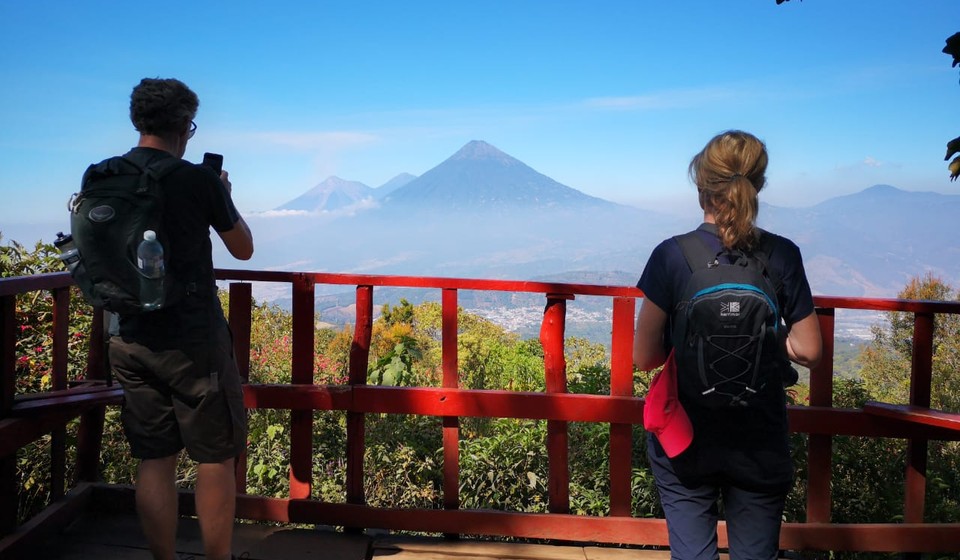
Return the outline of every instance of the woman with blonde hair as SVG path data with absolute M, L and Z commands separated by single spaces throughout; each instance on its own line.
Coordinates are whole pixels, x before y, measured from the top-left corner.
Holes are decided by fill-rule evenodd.
M 721 501 L 731 558 L 777 558 L 779 531 L 786 496 L 792 485 L 794 473 L 790 454 L 784 385 L 796 380 L 765 384 L 748 406 L 710 407 L 681 390 L 675 395 L 690 421 L 684 424 L 686 435 L 653 430 L 648 434 L 647 451 L 665 513 L 673 559 L 718 559 L 717 528 Z M 810 368 L 821 359 L 821 338 L 811 293 L 798 247 L 788 239 L 757 228 L 758 192 L 765 186 L 768 157 L 764 143 L 750 133 L 731 129 L 716 136 L 691 160 L 688 173 L 697 187 L 704 223 L 688 237 L 696 237 L 720 259 L 731 253 L 755 254 L 763 244 L 765 268 L 777 279 L 776 300 L 787 335 L 779 337 L 782 353 L 794 362 Z M 670 237 L 654 248 L 637 285 L 645 293 L 636 324 L 634 364 L 643 371 L 663 365 L 672 348 L 673 313 L 680 305 L 693 272 L 677 237 Z M 676 369 L 681 388 L 692 372 Z

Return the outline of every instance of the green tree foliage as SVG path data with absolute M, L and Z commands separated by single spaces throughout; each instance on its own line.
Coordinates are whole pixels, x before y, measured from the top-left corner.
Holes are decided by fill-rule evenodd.
M 548 466 L 545 448 L 546 422 L 532 420 L 461 418 L 460 466 L 461 506 L 520 511 L 546 511 Z M 442 507 L 442 465 L 441 432 L 438 420 L 388 415 L 368 418 L 367 499 L 399 500 L 424 507 Z M 458 357 L 459 385 L 465 388 L 543 392 L 545 388 L 543 350 L 538 339 L 522 339 L 487 320 L 460 310 L 458 314 Z M 404 300 L 396 307 L 387 306 L 374 326 L 371 354 L 381 355 L 370 378 L 377 381 L 376 371 L 386 358 L 397 360 L 388 347 L 399 339 L 414 342 L 423 362 L 412 361 L 406 374 L 410 385 L 425 386 L 438 383 L 441 358 L 442 307 L 435 302 L 413 306 Z M 570 451 L 570 510 L 579 514 L 602 515 L 609 513 L 609 424 L 574 423 L 569 425 Z M 604 346 L 574 337 L 566 339 L 567 383 L 570 392 L 609 394 L 609 359 Z M 634 502 L 637 515 L 661 515 L 652 477 L 645 465 L 638 465 L 632 483 L 642 497 Z M 635 430 L 635 448 L 638 459 L 644 454 L 643 431 Z M 374 350 L 380 344 L 388 350 Z
M 17 395 L 52 390 L 53 321 L 54 298 L 50 291 L 36 291 L 16 296 L 15 388 Z M 29 518 L 43 508 L 51 497 L 50 472 L 51 435 L 47 434 L 19 451 L 17 455 L 17 475 L 20 482 L 19 519 Z M 0 277 L 12 277 L 65 271 L 54 245 L 37 242 L 31 249 L 15 241 L 4 243 L 0 232 Z M 84 378 L 93 310 L 85 303 L 77 289 L 73 288 L 70 295 L 70 324 L 67 346 L 67 380 Z M 66 434 L 68 477 L 72 476 L 72 468 L 74 459 L 77 423 L 72 421 L 67 427 Z
M 248 412 L 247 476 L 249 492 L 267 496 L 282 497 L 288 495 L 288 478 L 290 459 L 290 412 L 285 410 L 262 409 Z M 250 383 L 263 384 L 289 384 L 292 379 L 292 314 L 276 305 L 254 301 L 251 313 Z M 345 476 L 345 414 L 338 412 L 316 412 L 314 416 L 313 445 L 316 459 L 313 470 L 314 484 L 321 499 L 333 501 L 344 501 L 343 481 Z M 347 383 L 350 332 L 318 330 L 314 338 L 313 382 L 319 385 L 337 385 Z M 228 312 L 226 292 L 222 291 L 221 301 Z
M 907 442 L 899 439 L 838 436 L 833 438 L 832 473 L 832 522 L 844 523 L 897 522 L 903 520 L 904 494 Z M 859 409 L 868 401 L 908 403 L 913 336 L 913 313 L 891 312 L 886 322 L 872 327 L 873 341 L 862 346 L 856 363 L 860 370 L 834 376 L 833 407 Z M 929 522 L 958 522 L 960 515 L 960 443 L 956 442 L 930 441 L 928 445 L 927 489 L 925 519 Z M 960 350 L 960 316 L 939 314 L 935 319 L 932 394 L 932 407 L 956 411 L 960 376 L 957 366 L 957 354 Z M 795 433 L 792 437 L 798 481 L 788 499 L 785 516 L 788 521 L 803 521 L 805 517 L 805 494 L 807 436 Z M 957 293 L 940 279 L 928 275 L 910 280 L 897 297 L 916 300 L 956 300 Z M 806 402 L 807 386 L 798 386 L 795 391 L 798 403 Z
M 877 400 L 894 403 L 909 403 L 909 391 L 913 336 L 913 313 L 892 312 L 887 325 L 875 325 L 872 330 L 873 343 L 864 349 L 859 359 L 864 387 Z M 933 364 L 931 394 L 931 407 L 951 411 L 960 411 L 960 315 L 937 315 L 935 319 Z M 903 299 L 951 301 L 957 301 L 957 293 L 939 278 L 929 275 L 921 278 L 913 278 L 897 296 Z
M 872 508 L 884 520 L 898 520 L 902 514 L 902 482 L 904 478 L 906 443 L 902 441 L 872 440 L 852 441 L 838 439 L 838 458 L 852 461 L 848 472 L 840 475 L 843 482 L 838 487 L 852 492 L 847 501 L 848 508 L 858 503 L 863 506 L 859 513 L 850 510 L 849 515 L 854 518 L 869 514 Z M 909 403 L 910 373 L 913 338 L 913 313 L 892 312 L 888 324 L 873 326 L 873 342 L 865 348 L 859 357 L 862 381 L 850 406 L 860 406 L 868 400 L 896 403 Z M 960 315 L 941 314 L 934 317 L 931 407 L 952 412 L 960 412 Z M 956 522 L 960 519 L 960 442 L 931 441 L 928 445 L 927 504 L 926 518 L 931 521 Z M 958 301 L 958 294 L 954 288 L 935 276 L 928 274 L 922 277 L 911 279 L 897 297 L 904 299 L 948 301 Z M 873 484 L 874 488 L 863 488 L 858 497 L 853 493 L 855 488 Z M 855 457 L 862 458 L 859 466 L 851 464 Z M 864 476 L 864 470 L 872 471 L 872 475 Z
M 902 522 L 905 441 L 890 439 L 838 436 L 833 438 L 832 477 L 832 521 L 839 523 Z M 797 470 L 794 489 L 788 497 L 785 513 L 786 521 L 806 521 L 806 482 L 809 476 L 807 469 L 807 435 L 794 433 L 791 438 L 795 465 Z M 840 408 L 859 408 L 872 398 L 861 380 L 834 377 L 834 406 Z
M 546 423 L 541 421 L 500 419 L 494 419 L 490 424 L 490 435 L 469 438 L 461 444 L 460 484 L 461 492 L 461 503 L 463 507 L 536 512 L 545 512 L 548 504 L 547 484 L 548 462 L 545 451 Z
M 51 292 L 43 290 L 18 295 L 16 299 L 17 328 L 16 351 L 16 389 L 18 393 L 29 393 L 51 389 L 53 336 L 52 324 L 54 300 Z M 0 277 L 25 276 L 65 271 L 54 245 L 37 242 L 31 250 L 15 241 L 0 246 Z M 70 303 L 70 331 L 67 349 L 67 379 L 78 379 L 84 377 L 89 344 L 89 335 L 92 318 L 92 308 L 86 304 L 77 288 L 72 288 Z M 4 240 L 0 232 L 0 244 Z
M 27 248 L 16 240 L 11 240 L 4 245 L 0 245 L 0 277 L 9 277 L 30 275 L 61 271 L 64 269 L 57 256 L 58 252 L 54 246 L 38 241 L 32 250 Z M 0 244 L 4 241 L 2 233 L 0 231 Z

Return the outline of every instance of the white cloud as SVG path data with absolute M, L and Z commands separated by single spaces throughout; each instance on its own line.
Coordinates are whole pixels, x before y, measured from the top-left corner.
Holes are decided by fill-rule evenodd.
M 249 211 L 244 214 L 249 218 L 281 218 L 295 216 L 307 216 L 315 214 L 315 213 L 299 210 L 269 210 L 261 212 Z
M 335 150 L 372 144 L 379 141 L 379 137 L 373 134 L 361 132 L 340 131 L 326 132 L 256 132 L 246 134 L 248 140 L 257 143 L 263 143 L 303 151 L 312 152 L 322 150 Z
M 717 87 L 691 89 L 669 90 L 644 95 L 628 96 L 616 96 L 588 98 L 583 102 L 585 106 L 603 109 L 626 110 L 649 110 L 671 108 L 699 106 L 718 101 L 743 97 L 746 92 L 738 92 L 731 88 Z
M 353 216 L 360 212 L 379 207 L 379 202 L 372 197 L 368 197 L 349 205 L 331 210 L 316 210 L 312 211 L 287 209 L 280 209 L 261 211 L 254 211 L 245 213 L 245 216 L 251 219 L 259 218 L 264 219 L 299 217 L 330 217 Z
M 314 263 L 307 259 L 303 259 L 284 264 L 265 267 L 262 269 L 269 271 L 297 271 L 306 269 Z
M 878 168 L 884 166 L 883 162 L 877 160 L 871 156 L 867 156 L 863 161 L 862 164 L 866 166 L 871 167 Z

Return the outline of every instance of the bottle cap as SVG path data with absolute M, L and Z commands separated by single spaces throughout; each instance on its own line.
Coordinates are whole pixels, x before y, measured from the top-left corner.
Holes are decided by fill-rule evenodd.
M 57 237 L 54 242 L 54 245 L 59 248 L 65 246 L 73 241 L 71 233 L 64 234 L 63 232 L 58 232 Z
M 151 241 L 156 240 L 156 233 L 152 230 L 146 230 L 145 232 L 144 230 L 143 239 Z

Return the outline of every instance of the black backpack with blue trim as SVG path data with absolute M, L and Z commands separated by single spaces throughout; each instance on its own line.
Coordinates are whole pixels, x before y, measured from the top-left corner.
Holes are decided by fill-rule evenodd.
M 766 264 L 774 247 L 773 235 L 761 231 L 759 245 L 750 252 L 722 249 L 718 252 L 711 248 L 700 232 L 695 231 L 676 237 L 692 274 L 671 317 L 671 333 L 678 370 L 678 388 L 685 401 L 697 403 L 707 408 L 740 407 L 753 406 L 771 382 L 781 387 L 785 384 L 786 367 L 791 369 L 785 348 L 785 331 L 778 302 L 779 281 Z

